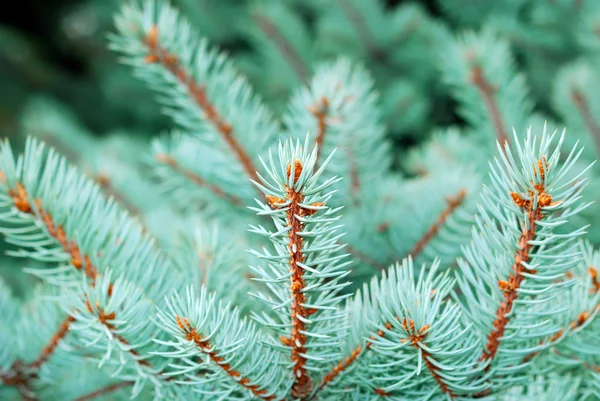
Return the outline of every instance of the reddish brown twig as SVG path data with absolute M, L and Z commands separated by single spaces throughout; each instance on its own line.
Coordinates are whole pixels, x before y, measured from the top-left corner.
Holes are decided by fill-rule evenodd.
M 289 201 L 291 203 L 287 206 L 286 217 L 287 223 L 290 228 L 288 236 L 289 240 L 288 246 L 290 251 L 290 258 L 289 263 L 291 274 L 291 291 L 293 300 L 291 307 L 291 334 L 289 338 L 281 337 L 281 341 L 292 349 L 291 356 L 294 366 L 294 382 L 291 393 L 293 397 L 302 398 L 308 396 L 312 391 L 314 387 L 313 381 L 306 369 L 306 337 L 303 333 L 306 329 L 306 319 L 317 310 L 307 309 L 303 306 L 306 302 L 306 296 L 304 292 L 305 282 L 303 277 L 304 269 L 298 265 L 304 262 L 302 229 L 304 224 L 298 218 L 316 213 L 317 209 L 307 209 L 300 206 L 304 198 L 302 194 L 287 186 L 287 201 L 271 196 L 266 196 L 271 208 L 277 209 L 282 204 Z M 293 169 L 294 176 L 293 181 L 297 181 L 302 171 L 303 167 L 300 160 L 295 160 L 293 166 L 289 165 L 287 169 L 288 178 L 290 178 Z M 322 204 L 314 204 L 314 206 L 322 206 Z
M 597 153 L 600 154 L 600 127 L 594 118 L 590 109 L 586 98 L 582 92 L 574 88 L 571 95 L 571 98 L 577 109 L 580 114 L 585 126 L 589 133 L 593 136 L 596 149 Z
M 317 167 L 321 155 L 324 141 L 327 130 L 327 125 L 326 120 L 329 110 L 329 99 L 326 97 L 322 97 L 316 105 L 309 107 L 309 111 L 314 115 L 317 120 L 318 132 L 316 140 L 317 150 L 317 158 L 315 164 Z
M 504 334 L 505 329 L 510 319 L 507 315 L 511 312 L 514 302 L 518 296 L 518 291 L 524 278 L 523 273 L 527 271 L 523 264 L 528 262 L 530 258 L 529 254 L 532 248 L 531 241 L 535 239 L 537 226 L 536 222 L 541 220 L 544 216 L 542 208 L 553 204 L 552 200 L 552 196 L 546 193 L 544 184 L 545 172 L 548 166 L 545 158 L 538 160 L 537 169 L 542 180 L 542 184 L 536 184 L 535 189 L 537 192 L 537 205 L 533 204 L 534 195 L 533 191 L 529 191 L 529 199 L 524 198 L 519 194 L 514 192 L 509 193 L 516 205 L 526 210 L 528 226 L 524 227 L 518 243 L 518 249 L 515 256 L 515 261 L 512 267 L 513 273 L 511 273 L 508 281 L 501 280 L 497 283 L 504 294 L 504 300 L 500 305 L 496 313 L 496 318 L 493 324 L 493 328 L 488 336 L 487 343 L 484 350 L 479 360 L 493 360 L 496 355 L 500 341 Z M 536 272 L 531 270 L 527 272 L 533 274 Z
M 472 83 L 476 86 L 483 100 L 492 121 L 492 124 L 496 134 L 497 139 L 501 146 L 504 146 L 508 139 L 507 132 L 502 120 L 502 117 L 494 96 L 497 89 L 485 78 L 483 70 L 480 65 L 475 65 L 472 69 L 471 79 Z
M 592 288 L 590 288 L 590 293 L 594 294 L 600 292 L 600 281 L 598 278 L 598 273 L 597 269 L 591 266 L 588 268 L 588 272 L 590 275 Z
M 104 174 L 99 174 L 95 177 L 96 181 L 108 196 L 112 196 L 115 200 L 133 215 L 140 215 L 140 210 L 136 206 L 118 191 L 114 188 L 108 175 Z
M 216 128 L 225 142 L 230 148 L 240 162 L 248 176 L 253 180 L 258 181 L 257 170 L 254 165 L 253 161 L 234 135 L 232 126 L 229 122 L 225 121 L 208 98 L 205 89 L 198 84 L 180 65 L 178 56 L 170 53 L 159 45 L 158 34 L 158 27 L 154 25 L 143 41 L 148 47 L 149 53 L 146 58 L 146 62 L 151 63 L 159 63 L 165 67 L 180 83 L 186 87 L 189 94 L 197 104 L 203 111 L 207 120 L 211 122 Z
M 348 367 L 358 359 L 358 357 L 371 348 L 372 344 L 376 337 L 373 334 L 367 342 L 365 347 L 358 346 L 347 356 L 341 360 L 323 377 L 321 385 L 313 397 L 314 400 L 318 393 L 322 390 L 340 374 L 345 371 Z M 386 330 L 391 330 L 392 325 L 389 321 L 385 325 Z M 384 336 L 383 330 L 378 330 L 377 335 L 380 338 Z M 383 395 L 384 391 L 380 389 L 375 390 L 376 394 Z M 377 393 L 378 390 L 380 390 L 382 393 Z M 395 320 L 398 320 L 397 316 Z
M 435 236 L 446 221 L 455 210 L 464 202 L 466 195 L 466 190 L 462 188 L 455 197 L 447 198 L 447 207 L 442 212 L 438 218 L 430 228 L 425 233 L 408 254 L 412 256 L 413 259 L 416 259 L 427 245 Z
M 5 372 L 0 371 L 0 381 L 6 386 L 12 386 L 16 388 L 20 395 L 23 401 L 37 401 L 38 399 L 33 391 L 32 386 L 31 379 L 35 378 L 35 375 L 29 375 L 24 372 L 25 367 L 21 361 L 17 359 L 13 364 L 10 371 L 5 373 Z
M 38 369 L 47 361 L 54 351 L 58 345 L 64 338 L 68 333 L 70 324 L 76 319 L 69 315 L 60 325 L 57 331 L 51 338 L 48 344 L 43 348 L 41 352 L 38 356 L 33 362 L 28 365 L 28 368 L 34 369 Z
M 151 365 L 147 360 L 141 359 L 139 353 L 134 349 L 129 347 L 130 345 L 128 341 L 122 336 L 116 332 L 117 329 L 115 325 L 109 322 L 116 320 L 116 315 L 114 311 L 108 314 L 105 313 L 104 309 L 101 308 L 97 301 L 95 305 L 95 309 L 86 297 L 85 303 L 87 311 L 92 314 L 97 314 L 99 321 L 111 332 L 113 337 L 124 345 L 128 346 L 128 352 L 134 357 L 133 359 L 139 364 L 147 367 L 151 367 Z
M 14 205 L 19 211 L 39 217 L 41 221 L 45 226 L 50 236 L 57 240 L 65 252 L 70 255 L 71 259 L 70 263 L 78 270 L 83 270 L 90 280 L 93 286 L 98 274 L 96 266 L 93 265 L 88 255 L 82 255 L 78 245 L 74 241 L 67 238 L 66 234 L 62 225 L 57 225 L 54 221 L 52 215 L 45 210 L 40 199 L 36 200 L 37 214 L 32 207 L 27 191 L 21 183 L 17 183 L 16 188 L 8 190 L 13 201 Z
M 255 396 L 263 400 L 270 401 L 275 400 L 275 395 L 266 395 L 267 391 L 268 390 L 262 389 L 256 384 L 250 384 L 250 379 L 243 377 L 242 373 L 233 369 L 231 365 L 225 362 L 223 358 L 219 356 L 214 347 L 209 340 L 205 338 L 192 327 L 188 319 L 184 317 L 177 316 L 176 319 L 177 324 L 184 333 L 188 341 L 193 341 L 195 345 L 201 349 L 214 363 L 222 369 L 240 385 L 250 391 Z
M 165 164 L 178 173 L 184 176 L 196 184 L 201 187 L 207 188 L 215 195 L 237 206 L 241 205 L 242 203 L 238 197 L 228 194 L 217 185 L 209 183 L 196 173 L 185 169 L 179 165 L 175 159 L 167 154 L 160 153 L 156 155 L 156 160 L 160 163 Z
M 128 381 L 124 381 L 109 385 L 79 397 L 74 401 L 88 401 L 109 393 L 116 391 L 124 387 L 133 385 L 135 382 Z
M 264 16 L 258 14 L 254 14 L 254 17 L 257 21 L 259 26 L 268 37 L 273 40 L 273 41 L 295 73 L 300 81 L 304 83 L 308 81 L 310 77 L 310 71 L 306 64 L 302 59 L 297 51 L 287 39 L 281 34 L 276 25 Z
M 429 328 L 429 324 L 417 330 L 413 320 L 407 320 L 405 316 L 402 323 L 404 329 L 411 335 L 406 339 L 400 341 L 405 342 L 410 342 L 413 347 L 421 351 L 422 358 L 426 366 L 443 392 L 447 394 L 453 400 L 456 396 L 444 381 L 438 372 L 438 369 L 432 361 L 432 355 L 420 344 L 424 344 L 424 341 L 427 336 L 427 331 Z
M 366 24 L 361 14 L 346 0 L 339 0 L 342 9 L 356 30 L 358 39 L 363 45 L 367 52 L 371 54 L 376 59 L 387 64 L 387 55 L 381 47 L 377 45 L 375 39 Z

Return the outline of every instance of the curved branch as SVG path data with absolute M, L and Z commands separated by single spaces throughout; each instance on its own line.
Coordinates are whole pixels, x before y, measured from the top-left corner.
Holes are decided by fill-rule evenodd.
M 130 386 L 135 383 L 131 381 L 123 381 L 125 382 L 120 382 L 109 385 L 79 397 L 73 401 L 88 401 L 109 393 L 116 391 L 123 387 Z
M 420 253 L 421 253 L 428 243 L 432 240 L 449 217 L 464 201 L 466 196 L 466 190 L 462 188 L 455 197 L 446 199 L 448 206 L 442 212 L 438 218 L 430 228 L 426 232 L 423 236 L 415 245 L 408 255 L 411 255 L 415 260 Z
M 50 357 L 55 350 L 58 345 L 64 338 L 67 334 L 69 330 L 71 323 L 75 321 L 73 317 L 69 315 L 60 325 L 58 330 L 51 338 L 49 342 L 42 350 L 38 357 L 32 363 L 28 364 L 28 368 L 35 369 L 39 369 Z
M 198 84 L 180 65 L 178 56 L 170 53 L 159 45 L 158 38 L 158 27 L 154 24 L 144 41 L 149 50 L 149 54 L 146 58 L 146 62 L 151 63 L 159 63 L 165 67 L 179 82 L 187 88 L 189 94 L 200 108 L 204 111 L 206 117 L 217 129 L 223 139 L 233 152 L 241 164 L 249 178 L 258 181 L 257 171 L 252 160 L 246 151 L 241 145 L 233 134 L 233 127 L 229 122 L 225 121 L 208 98 L 205 89 Z
M 499 108 L 494 97 L 496 90 L 496 88 L 485 78 L 483 70 L 480 65 L 475 65 L 472 70 L 471 81 L 477 88 L 482 98 L 491 118 L 493 127 L 495 131 L 497 140 L 503 147 L 506 142 L 508 142 L 508 137 L 506 129 L 503 122 Z
M 255 14 L 254 17 L 257 21 L 260 28 L 274 43 L 298 77 L 301 82 L 307 82 L 310 77 L 310 70 L 297 51 L 285 37 L 277 28 L 277 26 L 263 15 Z
M 424 341 L 427 336 L 427 332 L 429 328 L 429 324 L 417 330 L 415 329 L 415 325 L 413 319 L 407 321 L 406 316 L 403 320 L 402 325 L 407 332 L 412 333 L 407 339 L 402 340 L 402 342 L 410 342 L 412 346 L 420 351 L 423 360 L 426 366 L 441 389 L 445 393 L 453 400 L 456 396 L 448 386 L 442 379 L 438 372 L 438 369 L 432 361 L 433 359 L 432 355 L 428 352 Z
M 228 194 L 217 185 L 208 182 L 199 175 L 189 170 L 184 169 L 174 158 L 169 155 L 162 153 L 156 155 L 156 159 L 159 163 L 163 163 L 169 166 L 174 171 L 184 176 L 199 186 L 204 188 L 208 188 L 215 195 L 237 206 L 241 205 L 242 201 L 238 197 Z
M 508 281 L 501 280 L 497 283 L 504 294 L 504 300 L 500 305 L 496 313 L 496 318 L 493 324 L 493 328 L 488 336 L 487 343 L 479 361 L 492 360 L 495 358 L 499 346 L 500 340 L 504 334 L 505 329 L 511 317 L 507 316 L 511 313 L 514 302 L 517 298 L 519 293 L 519 289 L 524 278 L 522 274 L 527 271 L 523 264 L 528 262 L 530 258 L 529 254 L 533 246 L 530 242 L 535 239 L 536 235 L 537 222 L 541 220 L 544 216 L 541 208 L 552 204 L 552 195 L 546 194 L 544 185 L 545 171 L 547 168 L 547 163 L 545 159 L 540 159 L 538 162 L 539 173 L 542 179 L 542 183 L 535 186 L 537 193 L 537 205 L 533 202 L 536 197 L 532 190 L 530 191 L 528 200 L 524 198 L 519 194 L 511 191 L 510 195 L 517 206 L 526 209 L 528 226 L 524 226 L 522 233 L 518 242 L 518 249 L 515 256 L 515 261 L 512 267 L 513 273 L 510 274 Z M 529 273 L 535 273 L 535 271 L 529 271 Z M 487 369 L 492 366 L 488 364 Z
M 266 390 L 260 389 L 258 385 L 254 384 L 250 384 L 250 380 L 246 377 L 242 377 L 242 373 L 233 369 L 231 365 L 225 362 L 223 358 L 219 356 L 208 339 L 202 337 L 191 325 L 188 319 L 184 317 L 176 316 L 176 321 L 181 330 L 186 334 L 186 339 L 193 342 L 199 348 L 218 366 L 225 371 L 225 373 L 233 378 L 237 383 L 251 392 L 255 396 L 263 400 L 270 401 L 275 400 L 275 395 L 265 395 Z
M 574 89 L 571 94 L 571 98 L 577 109 L 580 114 L 586 128 L 591 135 L 592 135 L 597 153 L 600 154 L 600 127 L 594 118 L 591 112 L 586 98 L 583 93 L 576 89 Z
M 26 189 L 21 183 L 18 182 L 15 189 L 9 189 L 9 194 L 13 201 L 15 207 L 22 212 L 38 218 L 45 226 L 51 237 L 58 241 L 62 248 L 71 258 L 70 263 L 78 270 L 83 270 L 93 284 L 98 276 L 97 267 L 93 265 L 88 255 L 82 255 L 79 246 L 72 240 L 68 238 L 62 226 L 55 223 L 51 214 L 46 211 L 43 207 L 41 199 L 36 200 L 37 213 L 33 208 Z

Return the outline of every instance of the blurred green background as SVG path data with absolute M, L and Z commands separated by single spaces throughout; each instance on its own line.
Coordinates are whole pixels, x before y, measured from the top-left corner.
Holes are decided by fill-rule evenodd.
M 0 18 L 0 130 L 3 136 L 16 137 L 22 130 L 19 117 L 32 97 L 48 96 L 62 103 L 92 134 L 101 135 L 120 129 L 126 129 L 133 135 L 153 135 L 171 127 L 169 120 L 161 114 L 150 90 L 141 82 L 132 77 L 129 68 L 118 63 L 117 54 L 108 49 L 106 35 L 113 30 L 112 18 L 124 0 L 24 0 L 4 9 Z M 236 7 L 231 8 L 230 20 L 218 21 L 227 25 L 225 35 L 214 31 L 203 32 L 202 17 L 194 18 L 198 13 L 217 6 L 226 10 L 231 4 L 246 5 L 252 1 L 194 0 L 174 0 L 174 4 L 182 8 L 202 33 L 206 34 L 213 44 L 235 56 L 243 57 L 259 50 L 243 29 L 231 29 L 238 21 L 243 25 L 247 16 Z M 433 17 L 443 16 L 435 1 L 412 2 L 387 0 L 385 7 L 390 10 L 404 3 L 417 3 Z M 313 9 L 297 1 L 291 8 L 309 27 L 315 18 Z M 437 110 L 436 123 L 448 123 L 457 119 L 451 106 Z M 415 138 L 411 135 L 402 139 L 410 146 Z

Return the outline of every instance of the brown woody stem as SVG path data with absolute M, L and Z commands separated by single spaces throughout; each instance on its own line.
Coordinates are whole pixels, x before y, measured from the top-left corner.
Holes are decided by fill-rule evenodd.
M 585 126 L 589 133 L 593 136 L 596 149 L 597 153 L 600 154 L 600 127 L 594 118 L 591 112 L 586 98 L 583 93 L 576 89 L 572 91 L 571 97 L 577 109 L 580 114 Z
M 348 368 L 352 363 L 356 361 L 363 351 L 363 347 L 357 346 L 349 355 L 337 363 L 330 372 L 325 375 L 321 385 L 313 397 L 313 400 L 318 393 L 336 378 L 340 374 Z M 365 351 L 370 350 L 373 342 L 376 338 L 376 336 L 372 335 L 366 344 Z M 383 396 L 390 395 L 377 388 L 376 393 Z M 383 330 L 378 330 L 377 337 L 382 338 L 385 334 Z M 385 325 L 386 330 L 391 330 L 393 326 L 389 321 Z M 397 316 L 395 320 L 399 320 Z
M 58 330 L 52 337 L 50 341 L 42 350 L 40 354 L 36 359 L 36 360 L 29 364 L 28 368 L 34 369 L 38 369 L 47 361 L 54 351 L 60 342 L 68 333 L 70 324 L 75 320 L 72 316 L 67 316 L 60 325 Z
M 133 215 L 140 215 L 140 211 L 137 207 L 118 191 L 112 186 L 110 179 L 106 174 L 101 174 L 97 175 L 96 180 L 100 186 L 105 192 L 107 195 L 111 196 L 120 204 L 126 209 Z
M 119 390 L 121 388 L 133 385 L 135 382 L 128 381 L 124 381 L 109 385 L 79 397 L 74 401 L 88 401 L 109 393 Z
M 527 214 L 527 221 L 529 225 L 524 227 L 518 243 L 518 249 L 515 256 L 515 261 L 512 267 L 513 273 L 510 274 L 508 281 L 500 280 L 498 284 L 504 295 L 504 300 L 500 305 L 496 313 L 496 318 L 493 324 L 493 328 L 488 336 L 487 343 L 480 358 L 481 361 L 489 360 L 490 361 L 495 358 L 502 337 L 510 318 L 506 316 L 511 312 L 514 302 L 518 296 L 518 291 L 524 278 L 523 273 L 527 271 L 523 264 L 529 262 L 530 258 L 529 254 L 533 246 L 530 242 L 536 238 L 536 222 L 541 220 L 544 216 L 541 207 L 548 206 L 552 203 L 552 195 L 546 194 L 544 184 L 545 172 L 547 168 L 547 162 L 543 159 L 539 159 L 537 167 L 543 183 L 535 185 L 535 188 L 538 193 L 536 206 L 533 202 L 535 198 L 533 191 L 529 191 L 529 199 L 524 198 L 519 194 L 512 192 L 510 195 L 517 206 L 524 208 Z M 535 271 L 529 271 L 529 273 L 535 273 Z
M 463 203 L 466 196 L 466 190 L 462 188 L 455 197 L 447 199 L 447 207 L 442 212 L 439 217 L 415 245 L 409 253 L 413 259 L 416 259 L 427 245 L 435 236 L 439 231 L 442 226 L 454 211 Z
M 181 66 L 179 62 L 178 56 L 170 53 L 159 45 L 158 36 L 158 28 L 153 26 L 144 41 L 149 50 L 149 54 L 146 58 L 146 62 L 151 63 L 161 63 L 180 83 L 186 87 L 189 94 L 200 108 L 204 111 L 206 119 L 214 125 L 227 145 L 228 145 L 239 161 L 247 174 L 253 180 L 258 181 L 256 169 L 252 160 L 246 151 L 241 145 L 233 134 L 233 127 L 229 122 L 225 121 L 208 98 L 205 89 L 198 84 Z
M 192 327 L 187 318 L 182 318 L 177 315 L 176 320 L 178 325 L 185 334 L 188 341 L 193 341 L 195 345 L 199 348 L 218 366 L 222 369 L 240 385 L 250 391 L 255 396 L 263 400 L 270 401 L 275 400 L 275 395 L 266 395 L 267 391 L 259 388 L 259 386 L 255 384 L 250 384 L 250 379 L 243 377 L 241 373 L 233 369 L 230 364 L 226 363 L 223 358 L 218 355 L 213 346 L 208 339 L 203 339 L 200 333 L 197 332 L 195 328 Z
M 115 339 L 128 347 L 130 345 L 128 341 L 122 336 L 116 333 L 116 326 L 109 322 L 116 319 L 116 315 L 114 311 L 108 314 L 105 313 L 98 303 L 96 303 L 95 308 L 98 311 L 95 311 L 88 299 L 85 300 L 87 311 L 93 314 L 97 313 L 99 321 L 110 331 Z M 151 365 L 147 360 L 141 359 L 139 353 L 133 349 L 129 349 L 128 352 L 133 356 L 135 361 L 142 366 L 151 367 Z
M 504 146 L 508 139 L 507 133 L 502 120 L 501 114 L 494 96 L 497 89 L 485 78 L 483 70 L 478 64 L 472 68 L 472 73 L 471 78 L 472 82 L 477 88 L 482 98 L 491 118 L 493 127 L 495 131 L 497 139 L 501 146 Z
M 402 340 L 402 342 L 410 342 L 413 347 L 421 351 L 422 358 L 426 366 L 441 389 L 445 393 L 453 400 L 456 396 L 442 379 L 438 372 L 438 368 L 430 361 L 433 359 L 431 354 L 426 349 L 421 346 L 427 336 L 426 332 L 429 328 L 429 324 L 417 330 L 415 328 L 414 321 L 412 320 L 407 321 L 406 316 L 403 320 L 402 324 L 406 331 L 412 334 L 406 339 Z
M 232 195 L 228 194 L 217 185 L 209 183 L 196 173 L 185 169 L 171 156 L 162 153 L 156 155 L 156 160 L 169 166 L 174 171 L 184 176 L 199 186 L 204 188 L 208 188 L 215 195 L 237 206 L 241 205 L 242 203 L 240 199 Z
M 70 263 L 78 270 L 82 269 L 91 281 L 93 286 L 98 274 L 97 269 L 92 263 L 89 255 L 82 255 L 78 245 L 73 241 L 68 239 L 63 227 L 55 223 L 51 214 L 44 210 L 40 199 L 36 200 L 37 214 L 34 210 L 31 204 L 26 190 L 21 183 L 17 183 L 16 188 L 9 190 L 9 194 L 13 200 L 15 207 L 20 211 L 31 215 L 35 217 L 38 216 L 44 224 L 50 236 L 57 240 L 64 251 L 71 256 Z
M 310 71 L 302 59 L 297 51 L 287 39 L 281 34 L 276 25 L 264 16 L 256 14 L 253 16 L 258 21 L 259 26 L 268 37 L 272 39 L 276 46 L 280 51 L 298 77 L 301 82 L 307 82 L 310 77 Z
M 316 140 L 317 150 L 317 158 L 315 164 L 317 167 L 322 153 L 322 149 L 325 137 L 327 130 L 327 126 L 326 119 L 328 114 L 329 108 L 329 101 L 327 97 L 322 97 L 319 102 L 315 105 L 310 107 L 309 110 L 315 117 L 317 120 L 318 132 Z

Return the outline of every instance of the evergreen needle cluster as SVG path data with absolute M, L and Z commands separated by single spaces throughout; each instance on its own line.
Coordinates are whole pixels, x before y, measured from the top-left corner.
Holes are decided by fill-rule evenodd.
M 39 140 L 29 137 L 23 152 L 15 155 L 7 139 L 0 146 L 0 232 L 10 247 L 9 255 L 26 260 L 25 272 L 34 277 L 35 286 L 24 299 L 12 295 L 8 284 L 0 280 L 0 397 L 4 399 L 81 401 L 99 399 L 324 401 L 345 400 L 600 400 L 600 276 L 600 254 L 585 239 L 586 188 L 592 164 L 585 161 L 584 148 L 565 133 L 543 127 L 525 128 L 530 112 L 524 91 L 497 107 L 495 90 L 502 99 L 522 90 L 522 80 L 507 62 L 498 79 L 506 85 L 492 89 L 484 72 L 499 65 L 489 58 L 474 67 L 463 64 L 462 51 L 491 48 L 504 58 L 505 46 L 488 33 L 459 37 L 448 49 L 452 63 L 445 77 L 462 99 L 466 116 L 475 131 L 496 133 L 497 143 L 486 174 L 462 164 L 446 170 L 435 156 L 434 145 L 410 156 L 428 169 L 421 178 L 409 179 L 392 170 L 394 161 L 369 73 L 345 58 L 319 66 L 310 82 L 295 93 L 281 119 L 262 102 L 226 55 L 211 47 L 174 8 L 164 1 L 147 0 L 122 7 L 110 45 L 151 89 L 176 128 L 153 143 L 143 164 L 153 174 L 154 184 L 130 167 L 121 177 L 128 193 L 122 197 L 111 180 L 70 162 Z M 162 214 L 135 206 L 156 202 Z M 516 128 L 511 136 L 504 122 L 507 114 Z M 461 147 L 465 140 L 448 133 Z

